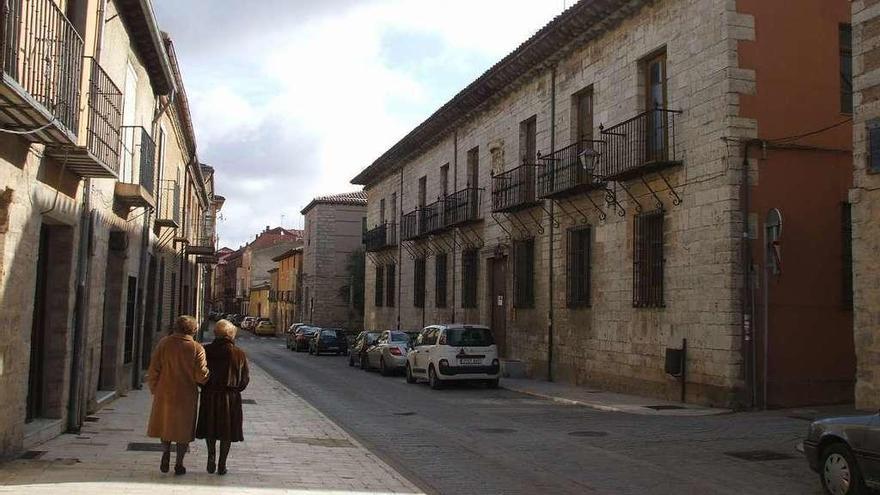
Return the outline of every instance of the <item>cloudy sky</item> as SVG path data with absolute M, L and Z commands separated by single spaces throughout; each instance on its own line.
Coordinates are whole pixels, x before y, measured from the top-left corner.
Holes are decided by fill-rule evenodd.
M 216 168 L 218 193 L 227 198 L 218 228 L 222 244 L 236 248 L 266 226 L 283 226 L 301 228 L 300 210 L 315 196 L 356 190 L 350 179 L 477 76 L 563 10 L 563 0 L 249 0 L 153 0 L 161 27 L 173 35 L 193 113 L 200 159 Z

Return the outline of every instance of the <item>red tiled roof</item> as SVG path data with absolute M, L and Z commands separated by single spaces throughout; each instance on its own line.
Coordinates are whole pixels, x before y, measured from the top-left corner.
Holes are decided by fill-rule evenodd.
M 359 205 L 365 206 L 367 203 L 367 196 L 365 191 L 356 191 L 354 192 L 344 193 L 317 197 L 310 202 L 301 212 L 303 215 L 317 204 Z

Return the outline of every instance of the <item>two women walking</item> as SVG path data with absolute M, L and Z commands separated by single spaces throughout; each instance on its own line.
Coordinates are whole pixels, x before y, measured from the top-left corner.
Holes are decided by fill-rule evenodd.
M 199 327 L 192 316 L 181 316 L 175 320 L 172 334 L 161 339 L 152 355 L 147 379 L 153 400 L 147 436 L 161 439 L 164 449 L 160 464 L 160 471 L 168 473 L 170 466 L 171 442 L 176 443 L 175 474 L 180 475 L 187 473 L 183 463 L 190 442 L 197 437 L 206 440 L 208 453 L 207 472 L 226 475 L 226 462 L 231 442 L 243 441 L 241 393 L 247 386 L 249 379 L 247 360 L 243 351 L 234 345 L 237 328 L 226 320 L 217 321 L 214 332 L 215 340 L 203 348 L 193 337 Z M 216 458 L 216 443 L 220 441 L 220 457 Z M 199 399 L 199 387 L 203 390 Z

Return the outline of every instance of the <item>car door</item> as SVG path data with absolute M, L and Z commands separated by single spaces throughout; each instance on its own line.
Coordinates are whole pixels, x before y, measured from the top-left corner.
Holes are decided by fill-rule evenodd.
M 859 466 L 861 468 L 862 474 L 869 486 L 877 486 L 880 482 L 880 415 L 874 415 L 864 428 L 863 430 L 857 432 L 853 431 L 848 431 L 848 436 L 851 442 L 851 446 L 857 457 Z
M 424 330 L 418 334 L 412 342 L 411 347 L 408 351 L 407 358 L 412 373 L 416 375 L 422 374 L 420 362 L 420 347 L 422 346 L 424 335 L 427 330 Z
M 431 327 L 424 336 L 423 344 L 420 348 L 420 367 L 423 371 L 421 372 L 427 376 L 429 366 L 433 359 L 436 352 L 435 346 L 440 329 L 436 327 Z
M 368 357 L 368 363 L 370 367 L 375 368 L 379 367 L 379 362 L 381 354 L 381 350 L 384 344 L 387 340 L 388 333 L 387 331 L 383 331 L 380 336 L 376 343 L 369 349 L 367 353 Z

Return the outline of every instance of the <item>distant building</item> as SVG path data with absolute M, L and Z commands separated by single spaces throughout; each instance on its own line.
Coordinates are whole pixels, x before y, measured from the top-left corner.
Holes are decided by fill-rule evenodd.
M 237 268 L 238 292 L 240 299 L 240 305 L 238 312 L 247 315 L 256 316 L 255 309 L 249 302 L 252 287 L 268 285 L 270 281 L 269 270 L 275 267 L 273 258 L 288 250 L 302 245 L 302 231 L 286 229 L 281 227 L 271 228 L 267 226 L 264 231 L 256 235 L 254 240 L 242 248 L 241 266 Z
M 261 282 L 257 285 L 253 286 L 249 289 L 249 305 L 250 311 L 249 316 L 264 318 L 271 318 L 270 305 L 270 295 L 271 285 L 267 280 L 266 282 Z
M 364 323 L 362 309 L 350 307 L 348 293 L 345 289 L 351 282 L 346 270 L 350 255 L 362 249 L 362 238 L 366 215 L 366 195 L 363 191 L 315 198 L 301 212 L 305 218 L 302 279 L 304 311 L 302 318 L 304 322 L 323 327 L 344 327 L 350 329 L 360 329 Z
M 301 322 L 301 291 L 303 248 L 299 247 L 288 250 L 272 260 L 276 262 L 276 272 L 272 279 L 272 288 L 274 293 L 270 298 L 270 302 L 274 296 L 273 316 L 271 317 L 281 331 L 288 328 L 293 323 Z

